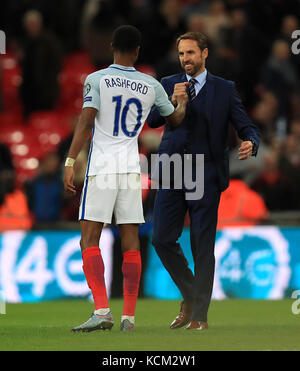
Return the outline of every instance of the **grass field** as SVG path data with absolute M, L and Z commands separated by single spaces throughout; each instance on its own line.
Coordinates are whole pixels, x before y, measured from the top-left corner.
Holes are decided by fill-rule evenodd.
M 292 300 L 268 301 L 238 300 L 212 301 L 209 316 L 209 330 L 201 332 L 193 331 L 187 331 L 183 328 L 176 330 L 169 329 L 169 323 L 178 313 L 180 301 L 165 301 L 145 299 L 138 301 L 136 316 L 136 325 L 135 332 L 129 333 L 119 332 L 122 299 L 115 299 L 110 302 L 116 324 L 111 331 L 97 331 L 90 333 L 71 333 L 70 329 L 86 320 L 93 310 L 93 305 L 87 301 L 79 300 L 69 300 L 31 304 L 7 304 L 5 315 L 0 315 L 0 350 L 66 350 L 70 351 L 81 350 L 114 351 L 126 350 L 137 351 L 190 351 L 213 350 L 300 350 L 300 315 L 294 315 L 291 310 Z

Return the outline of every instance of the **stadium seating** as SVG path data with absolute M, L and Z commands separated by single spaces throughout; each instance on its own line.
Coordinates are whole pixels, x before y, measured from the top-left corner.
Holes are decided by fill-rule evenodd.
M 81 108 L 82 102 L 82 89 L 86 76 L 96 70 L 91 64 L 87 53 L 80 52 L 72 54 L 66 57 L 63 64 L 62 70 L 59 77 L 60 87 L 60 94 L 58 106 L 58 109 L 72 109 L 77 112 Z
M 25 124 L 20 115 L 9 112 L 0 114 L 1 131 L 0 132 L 0 141 L 5 144 L 10 148 L 16 170 L 18 182 L 22 182 L 35 175 L 38 167 L 39 161 L 48 152 L 56 151 L 57 147 L 61 140 L 67 136 L 70 132 L 71 128 L 69 124 L 70 116 L 63 113 L 51 111 L 35 112 L 29 117 Z
M 82 105 L 82 89 L 86 76 L 95 70 L 89 59 L 88 52 L 77 52 L 66 56 L 64 59 L 61 72 L 59 76 L 60 88 L 60 94 L 57 105 L 55 110 L 35 112 L 24 121 L 22 115 L 22 104 L 19 97 L 19 87 L 22 80 L 20 67 L 13 53 L 8 53 L 4 56 L 1 56 L 2 74 L 2 87 L 4 112 L 0 112 L 0 141 L 5 144 L 10 148 L 17 176 L 17 180 L 20 184 L 32 177 L 36 174 L 40 160 L 47 153 L 56 150 L 58 145 L 71 131 L 70 119 L 80 113 Z M 148 65 L 140 65 L 136 68 L 140 71 L 154 76 L 154 71 L 152 67 Z M 151 130 L 146 123 L 142 131 Z M 159 132 L 163 132 L 163 127 L 161 127 Z
M 19 96 L 19 87 L 22 80 L 20 67 L 17 62 L 13 54 L 8 52 L 7 54 L 1 56 L 0 62 L 2 67 L 2 85 L 3 105 L 5 110 L 9 110 L 13 109 L 14 112 L 22 110 L 22 105 Z

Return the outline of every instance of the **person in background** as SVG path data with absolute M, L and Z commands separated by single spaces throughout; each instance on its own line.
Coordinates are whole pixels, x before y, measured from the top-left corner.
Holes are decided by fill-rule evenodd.
M 242 180 L 235 178 L 230 178 L 229 186 L 221 195 L 220 203 L 218 211 L 218 220 L 217 229 L 232 226 L 252 226 L 257 225 L 268 218 L 269 212 L 264 201 L 263 197 L 253 190 Z
M 271 54 L 265 63 L 262 67 L 262 74 L 261 81 L 264 89 L 272 92 L 279 102 L 278 111 L 279 115 L 288 118 L 293 114 L 292 109 L 292 98 L 295 94 L 299 102 L 299 94 L 300 90 L 299 85 L 299 78 L 297 70 L 291 60 L 290 46 L 288 42 L 282 39 L 278 39 L 273 42 Z
M 0 172 L 0 232 L 4 232 L 10 230 L 31 230 L 33 223 L 33 219 L 31 214 L 29 210 L 26 196 L 22 190 L 16 188 L 15 183 L 15 175 L 14 170 L 8 169 L 10 170 L 4 170 Z
M 217 73 L 226 78 L 232 79 L 237 82 L 237 86 L 242 97 L 243 101 L 247 102 L 247 106 L 251 107 L 254 102 L 255 92 L 253 88 L 259 81 L 260 71 L 262 62 L 268 54 L 270 42 L 249 20 L 246 13 L 242 9 L 236 8 L 229 13 L 230 17 L 230 21 L 228 25 L 223 26 L 219 29 L 218 36 L 218 42 L 216 52 L 217 56 L 215 64 Z M 255 45 L 256 52 L 254 54 L 252 49 L 248 45 Z
M 273 92 L 267 91 L 263 91 L 260 96 L 260 99 L 256 103 L 253 108 L 251 112 L 251 117 L 254 123 L 257 125 L 261 132 L 261 136 L 264 141 L 269 144 L 272 142 L 275 137 L 277 137 L 278 132 L 277 128 L 278 124 L 278 120 L 279 108 L 278 110 L 279 103 L 276 97 Z
M 24 108 L 24 117 L 26 118 L 33 112 L 40 110 L 50 110 L 54 109 L 59 97 L 59 88 L 58 75 L 61 69 L 62 55 L 61 47 L 59 41 L 51 31 L 45 29 L 43 25 L 43 16 L 36 10 L 31 10 L 26 12 L 23 18 L 23 23 L 25 35 L 19 46 L 18 55 L 22 72 L 22 82 L 20 88 L 20 95 Z
M 300 199 L 299 195 L 300 183 L 300 131 L 300 122 L 297 120 L 291 122 L 291 133 L 287 135 L 283 143 L 281 151 L 279 157 L 279 168 L 283 175 L 291 182 L 290 191 L 293 201 L 291 205 L 291 210 L 300 210 Z M 297 129 L 299 131 L 297 134 Z
M 220 0 L 214 0 L 210 2 L 208 12 L 204 16 L 205 33 L 213 45 L 218 43 L 219 32 L 221 28 L 230 25 L 230 18 L 228 13 L 225 7 L 224 1 Z
M 298 17 L 297 16 L 292 14 L 288 14 L 283 17 L 280 31 L 277 37 L 277 39 L 281 39 L 285 40 L 288 44 L 290 44 L 292 39 L 292 35 L 295 30 L 299 30 L 300 26 Z M 298 76 L 300 75 L 300 64 L 299 55 L 298 55 L 291 53 L 291 61 L 294 65 L 297 70 Z
M 63 197 L 63 184 L 61 178 L 59 156 L 55 153 L 48 153 L 41 161 L 38 174 L 36 177 L 26 183 L 25 187 L 28 199 L 30 209 L 34 215 L 36 226 L 40 223 L 51 223 L 59 221 L 61 217 L 61 213 Z
M 14 170 L 14 168 L 11 154 L 10 150 L 5 144 L 0 142 L 0 174 L 2 171 L 9 170 Z
M 290 179 L 286 176 L 282 172 L 279 167 L 279 161 L 278 154 L 272 150 L 264 155 L 264 166 L 262 172 L 252 184 L 252 189 L 261 195 L 265 201 L 267 207 L 269 211 L 274 211 L 293 210 L 293 198 L 291 190 L 292 185 Z

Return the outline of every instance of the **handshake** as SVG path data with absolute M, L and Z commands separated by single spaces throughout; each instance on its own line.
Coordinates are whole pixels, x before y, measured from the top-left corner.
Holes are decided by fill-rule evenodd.
M 184 83 L 179 83 L 175 84 L 173 94 L 171 98 L 171 101 L 174 106 L 176 106 L 179 104 L 181 104 L 186 105 L 188 101 L 187 86 L 190 83 L 186 82 L 182 82 Z

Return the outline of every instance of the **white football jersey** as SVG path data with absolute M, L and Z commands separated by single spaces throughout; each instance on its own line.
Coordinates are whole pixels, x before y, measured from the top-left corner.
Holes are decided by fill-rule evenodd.
M 124 173 L 140 173 L 140 169 L 138 147 L 138 137 L 153 105 L 157 106 L 161 116 L 167 116 L 173 113 L 174 108 L 161 84 L 154 78 L 138 71 L 133 67 L 126 67 L 115 64 L 111 64 L 108 68 L 97 71 L 87 76 L 84 86 L 83 108 L 90 107 L 94 108 L 98 110 L 95 121 L 87 169 L 87 176 L 91 176 L 101 174 Z

